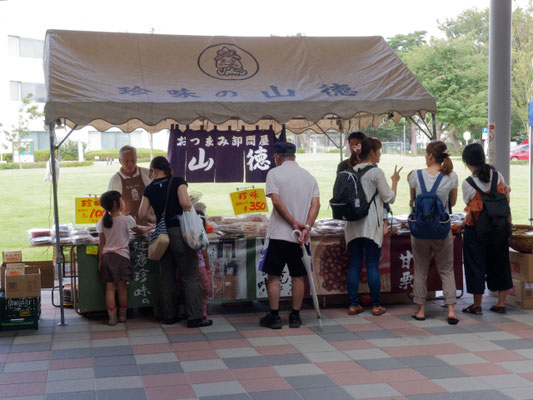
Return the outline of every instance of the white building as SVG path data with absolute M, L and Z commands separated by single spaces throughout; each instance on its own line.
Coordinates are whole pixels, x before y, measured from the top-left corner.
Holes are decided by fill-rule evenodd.
M 0 121 L 3 125 L 0 130 L 9 129 L 16 124 L 21 100 L 29 93 L 33 94 L 34 100 L 42 112 L 46 99 L 46 90 L 44 82 L 43 57 L 44 37 L 29 37 L 22 32 L 27 31 L 22 24 L 19 32 L 11 28 L 9 32 L 0 25 Z M 91 127 L 86 127 L 70 134 L 69 140 L 80 141 L 87 144 L 87 151 L 107 149 L 118 149 L 124 145 L 130 145 L 140 148 L 150 148 L 148 132 L 141 130 L 128 134 L 115 129 L 104 132 L 100 132 Z M 33 150 L 49 150 L 49 135 L 44 126 L 44 118 L 29 122 L 31 133 L 26 137 L 33 140 Z M 163 131 L 153 135 L 154 143 L 154 149 L 166 150 L 168 145 L 168 131 Z M 0 132 L 0 153 L 12 153 L 11 144 L 7 142 L 4 134 Z M 66 135 L 66 130 L 58 130 L 58 137 Z

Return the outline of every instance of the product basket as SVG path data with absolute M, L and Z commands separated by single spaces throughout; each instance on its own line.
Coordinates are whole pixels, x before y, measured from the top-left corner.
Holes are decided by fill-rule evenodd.
M 512 235 L 510 239 L 510 247 L 515 250 L 519 252 L 526 253 L 533 253 L 533 226 L 529 225 L 513 225 L 512 231 Z

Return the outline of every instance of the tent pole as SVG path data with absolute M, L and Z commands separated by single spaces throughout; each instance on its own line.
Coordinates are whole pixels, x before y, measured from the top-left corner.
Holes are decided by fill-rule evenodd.
M 432 121 L 433 135 L 434 139 L 437 139 L 437 134 L 436 121 L 436 117 L 435 113 L 432 113 Z
M 60 243 L 60 235 L 58 211 L 57 186 L 56 165 L 55 152 L 58 148 L 55 144 L 56 140 L 54 123 L 49 123 L 50 141 L 50 163 L 52 179 L 52 184 L 54 208 L 55 238 L 55 260 L 54 260 L 58 275 L 60 300 L 60 309 L 61 321 L 57 325 L 68 325 L 65 323 L 64 310 L 64 297 L 62 267 L 64 264 L 64 255 L 63 255 Z
M 531 145 L 532 147 L 531 141 L 533 138 L 533 125 L 531 125 L 530 128 L 529 136 L 528 140 L 529 152 L 529 204 L 529 224 L 532 225 L 533 223 L 533 202 L 532 204 L 533 196 L 533 161 L 531 155 Z
M 344 134 L 340 129 L 339 131 L 340 139 L 339 141 L 340 145 L 339 149 L 340 155 L 340 160 L 342 163 L 343 159 L 343 151 L 345 143 L 344 138 Z

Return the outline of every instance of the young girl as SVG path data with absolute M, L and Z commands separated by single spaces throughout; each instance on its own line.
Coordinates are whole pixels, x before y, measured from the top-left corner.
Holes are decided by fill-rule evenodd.
M 367 217 L 354 221 L 347 221 L 345 227 L 345 237 L 350 257 L 350 264 L 347 275 L 348 294 L 350 302 L 348 314 L 355 315 L 364 311 L 360 303 L 358 293 L 359 283 L 363 260 L 365 260 L 368 274 L 368 284 L 370 288 L 371 296 L 372 314 L 376 316 L 384 314 L 387 310 L 380 304 L 380 294 L 381 280 L 379 272 L 379 263 L 383 238 L 383 217 L 384 203 L 393 203 L 395 199 L 401 168 L 395 167 L 393 176 L 391 177 L 392 185 L 388 185 L 384 172 L 376 165 L 380 160 L 382 143 L 377 139 L 366 137 L 361 142 L 361 153 L 356 153 L 357 163 L 353 168 L 357 171 L 368 168 L 361 180 L 362 187 L 367 199 L 371 203 Z
M 448 308 L 448 316 L 447 320 L 450 325 L 455 325 L 459 322 L 455 315 L 456 293 L 456 288 L 453 264 L 453 238 L 451 230 L 445 239 L 426 239 L 411 237 L 411 241 L 414 263 L 414 279 L 413 286 L 414 302 L 417 306 L 417 310 L 411 317 L 417 320 L 425 320 L 424 305 L 427 295 L 427 275 L 432 254 L 434 254 L 436 264 L 441 280 L 446 304 Z M 439 176 L 443 175 L 435 193 L 447 210 L 455 205 L 457 198 L 458 177 L 453 171 L 453 164 L 448 155 L 446 143 L 439 141 L 433 141 L 427 145 L 425 157 L 427 169 L 421 170 L 423 180 L 426 190 L 430 190 Z M 413 171 L 408 178 L 411 196 L 410 205 L 414 204 L 415 198 L 422 193 L 421 186 L 417 171 Z
M 120 322 L 126 322 L 127 302 L 127 289 L 126 282 L 132 279 L 129 249 L 129 229 L 137 233 L 144 233 L 151 228 L 137 227 L 133 217 L 120 214 L 124 209 L 124 202 L 119 191 L 107 191 L 100 197 L 100 204 L 106 211 L 103 217 L 97 224 L 97 232 L 99 232 L 99 262 L 98 267 L 103 281 L 106 285 L 106 304 L 109 316 L 109 325 L 113 326 Z M 117 288 L 120 308 L 117 316 L 117 309 L 115 299 Z
M 198 261 L 200 272 L 200 282 L 202 289 L 202 299 L 204 318 L 207 318 L 207 300 L 211 299 L 212 295 L 212 277 L 207 250 L 208 249 L 198 249 Z M 206 227 L 206 220 L 205 213 L 201 208 L 205 209 L 205 205 L 202 203 L 196 203 L 195 208 L 197 211 L 198 215 L 200 215 L 205 229 Z
M 505 301 L 508 291 L 513 285 L 510 268 L 508 239 L 496 244 L 488 245 L 477 240 L 476 232 L 474 226 L 483 207 L 481 195 L 466 179 L 462 185 L 463 197 L 466 207 L 467 214 L 465 224 L 463 238 L 463 252 L 467 292 L 473 294 L 474 303 L 462 310 L 463 312 L 481 315 L 483 311 L 481 307 L 483 294 L 485 290 L 485 279 L 489 290 L 498 292 L 498 302 L 489 309 L 494 312 L 501 313 L 506 313 Z M 472 143 L 465 147 L 462 154 L 462 158 L 467 167 L 472 173 L 474 183 L 481 191 L 488 192 L 491 188 L 492 179 L 497 179 L 497 192 L 506 194 L 508 202 L 510 189 L 504 180 L 503 176 L 486 162 L 483 147 L 478 143 Z

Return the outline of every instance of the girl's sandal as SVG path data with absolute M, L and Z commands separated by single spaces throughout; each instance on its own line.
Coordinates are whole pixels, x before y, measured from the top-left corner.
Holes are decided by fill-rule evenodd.
M 483 315 L 482 308 L 473 304 L 467 307 L 462 310 L 463 313 L 468 313 L 476 315 Z

